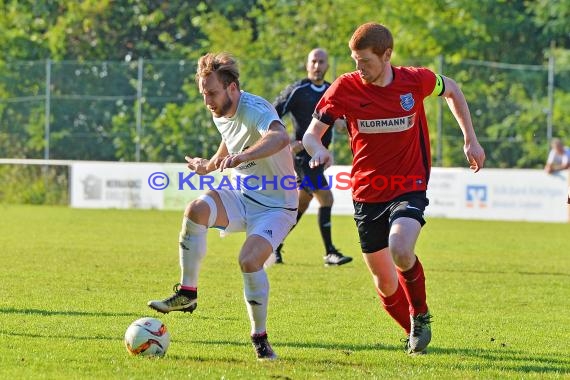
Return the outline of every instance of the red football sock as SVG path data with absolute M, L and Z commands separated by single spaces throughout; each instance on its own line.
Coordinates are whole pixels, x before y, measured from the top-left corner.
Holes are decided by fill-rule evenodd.
M 409 305 L 407 300 L 406 295 L 401 285 L 398 283 L 398 287 L 395 293 L 387 297 L 384 297 L 377 288 L 377 292 L 382 302 L 383 307 L 388 313 L 405 331 L 407 335 L 409 335 L 411 327 L 409 312 Z
M 404 272 L 397 270 L 399 281 L 404 291 L 410 306 L 409 313 L 414 316 L 426 313 L 428 310 L 426 300 L 425 277 L 423 269 L 418 257 L 416 255 L 416 261 L 412 268 Z

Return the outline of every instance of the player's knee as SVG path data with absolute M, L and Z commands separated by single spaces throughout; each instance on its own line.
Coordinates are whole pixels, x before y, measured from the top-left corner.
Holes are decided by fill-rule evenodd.
M 214 200 L 210 197 L 206 195 L 202 195 L 194 201 L 190 202 L 186 208 L 181 230 L 179 236 L 179 241 L 181 244 L 193 236 L 206 236 L 207 228 L 212 226 L 216 220 L 217 212 L 216 206 Z
M 238 260 L 240 268 L 242 272 L 247 273 L 255 272 L 261 269 L 263 266 L 264 261 L 259 260 L 257 255 L 252 252 L 242 252 L 239 256 Z
M 255 261 L 250 257 L 246 255 L 241 255 L 238 259 L 238 261 L 241 271 L 246 273 L 251 272 L 257 268 L 255 264 Z
M 209 209 L 208 205 L 204 201 L 199 199 L 195 199 L 187 205 L 185 212 L 185 216 L 195 222 L 206 225 L 208 220 L 209 214 Z
M 407 242 L 402 239 L 395 238 L 394 236 L 391 236 L 389 242 L 390 252 L 396 264 L 399 268 L 407 268 L 412 266 L 415 259 L 415 255 L 413 249 Z
M 189 203 L 185 211 L 185 216 L 191 220 L 199 224 L 205 225 L 206 227 L 210 227 L 214 225 L 216 220 L 217 214 L 217 208 L 214 199 L 207 195 L 201 195 L 201 196 Z
M 325 207 L 332 207 L 333 203 L 334 203 L 334 199 L 331 191 L 324 191 L 323 202 L 322 206 Z
M 393 276 L 388 276 L 385 278 L 376 277 L 376 286 L 378 294 L 382 297 L 388 297 L 394 294 L 398 287 L 398 282 L 397 277 Z

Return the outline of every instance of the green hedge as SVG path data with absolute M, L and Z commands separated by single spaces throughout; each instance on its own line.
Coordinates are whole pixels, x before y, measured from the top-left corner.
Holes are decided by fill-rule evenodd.
M 65 166 L 18 165 L 0 165 L 0 203 L 60 205 L 65 205 L 69 204 L 69 168 Z

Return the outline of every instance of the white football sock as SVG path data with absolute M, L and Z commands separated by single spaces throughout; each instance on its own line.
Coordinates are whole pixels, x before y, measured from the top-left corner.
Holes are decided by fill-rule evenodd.
M 182 228 L 179 238 L 179 253 L 181 272 L 181 285 L 191 287 L 197 288 L 199 271 L 201 263 L 206 253 L 206 247 L 207 227 L 196 223 L 184 216 Z
M 263 269 L 259 271 L 251 273 L 242 273 L 244 281 L 244 297 L 251 324 L 251 334 L 260 334 L 266 332 L 266 326 L 268 305 L 269 285 L 268 278 L 266 273 Z

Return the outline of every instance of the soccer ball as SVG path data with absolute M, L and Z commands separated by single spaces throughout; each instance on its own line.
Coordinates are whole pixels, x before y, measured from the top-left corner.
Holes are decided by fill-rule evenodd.
M 124 341 L 127 351 L 132 355 L 155 357 L 161 357 L 165 355 L 170 343 L 170 335 L 165 325 L 159 320 L 154 318 L 147 317 L 136 320 L 125 331 Z

